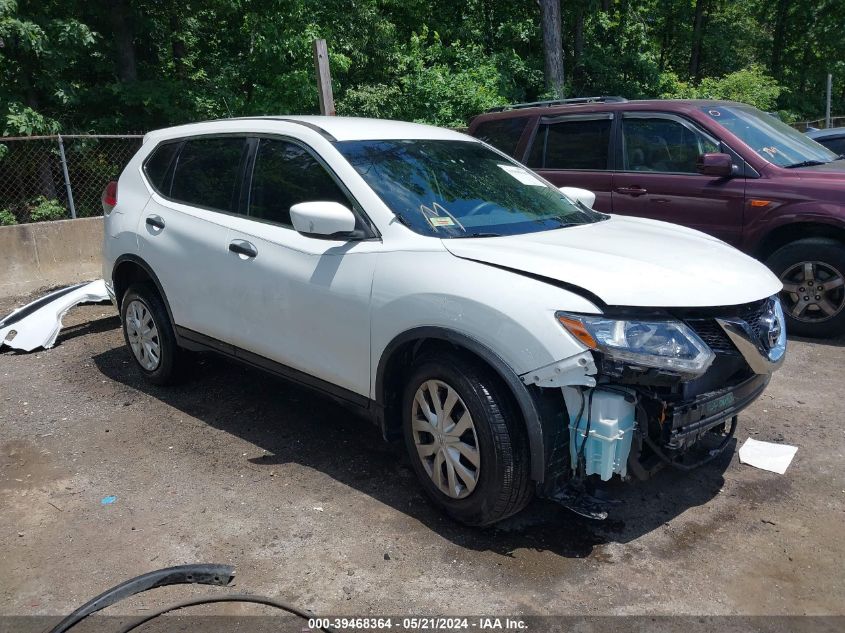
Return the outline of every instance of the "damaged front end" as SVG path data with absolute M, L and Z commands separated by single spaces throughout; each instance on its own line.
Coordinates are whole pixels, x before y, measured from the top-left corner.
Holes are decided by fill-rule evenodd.
M 783 362 L 786 344 L 783 314 L 777 297 L 726 308 L 690 309 L 644 313 L 630 310 L 598 316 L 557 313 L 561 325 L 591 350 L 573 360 L 524 375 L 523 381 L 541 387 L 560 387 L 566 407 L 566 433 L 557 434 L 547 455 L 546 477 L 541 493 L 592 519 L 607 517 L 602 505 L 589 492 L 591 482 L 609 480 L 615 475 L 645 479 L 665 465 L 687 471 L 712 461 L 729 446 L 737 424 L 737 414 L 762 394 L 774 370 Z

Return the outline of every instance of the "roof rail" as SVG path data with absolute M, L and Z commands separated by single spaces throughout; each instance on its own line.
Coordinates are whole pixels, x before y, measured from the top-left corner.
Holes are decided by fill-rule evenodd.
M 627 102 L 626 98 L 619 96 L 597 96 L 593 97 L 582 97 L 554 100 L 539 101 L 513 104 L 488 109 L 486 112 L 500 112 L 509 110 L 536 107 L 548 107 L 558 105 L 564 105 L 594 103 L 604 103 Z

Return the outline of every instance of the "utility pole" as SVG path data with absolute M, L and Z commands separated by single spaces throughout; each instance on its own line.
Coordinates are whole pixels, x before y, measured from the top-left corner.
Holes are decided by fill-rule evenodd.
M 332 116 L 336 114 L 332 90 L 326 39 L 318 39 L 313 41 L 313 49 L 318 93 L 320 109 L 321 114 Z
M 825 128 L 831 128 L 831 110 L 832 88 L 832 74 L 828 73 L 827 77 L 826 92 L 826 105 L 825 124 Z

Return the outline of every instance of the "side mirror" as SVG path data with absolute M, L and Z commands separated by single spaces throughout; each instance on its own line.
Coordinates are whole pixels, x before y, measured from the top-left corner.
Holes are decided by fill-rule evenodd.
M 719 177 L 728 177 L 733 175 L 733 160 L 730 155 L 722 153 L 706 153 L 699 156 L 696 162 L 696 168 L 699 173 L 705 175 Z
M 593 192 L 585 189 L 565 186 L 559 188 L 560 190 L 566 197 L 575 202 L 580 202 L 585 206 L 592 209 L 597 195 Z
M 355 228 L 355 217 L 351 210 L 342 204 L 331 201 L 316 201 L 295 204 L 289 209 L 293 226 L 296 231 L 304 235 L 311 236 L 325 237 L 351 233 Z

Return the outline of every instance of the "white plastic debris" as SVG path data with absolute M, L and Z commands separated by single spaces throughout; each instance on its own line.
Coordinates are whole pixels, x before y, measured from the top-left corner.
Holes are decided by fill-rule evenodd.
M 5 345 L 15 349 L 28 352 L 40 347 L 48 349 L 53 346 L 62 327 L 62 318 L 73 307 L 83 303 L 98 303 L 110 300 L 104 280 L 83 283 L 56 290 L 27 305 L 17 309 L 0 321 L 0 349 Z
M 785 473 L 797 451 L 798 447 L 782 444 L 759 441 L 749 437 L 739 450 L 739 456 L 740 462 L 761 469 L 781 474 Z

